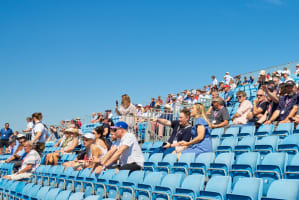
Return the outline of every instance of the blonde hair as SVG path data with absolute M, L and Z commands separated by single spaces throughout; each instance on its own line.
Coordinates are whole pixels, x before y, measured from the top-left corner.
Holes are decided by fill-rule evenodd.
M 196 111 L 196 113 L 194 117 L 197 119 L 198 118 L 203 118 L 208 124 L 210 128 L 211 126 L 210 122 L 206 114 L 205 108 L 204 105 L 200 104 L 196 103 L 198 104 L 194 104 L 194 107 Z
M 125 95 L 122 95 L 122 102 L 121 103 L 124 108 L 128 108 L 130 106 L 131 102 L 130 98 L 127 94 L 123 94 Z

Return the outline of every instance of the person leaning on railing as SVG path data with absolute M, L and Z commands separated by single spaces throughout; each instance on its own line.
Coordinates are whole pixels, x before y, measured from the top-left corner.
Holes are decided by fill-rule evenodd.
M 179 116 L 179 120 L 170 121 L 166 119 L 158 118 L 160 119 L 153 119 L 153 121 L 155 121 L 165 126 L 168 126 L 172 128 L 173 130 L 171 136 L 164 146 L 164 148 L 177 147 L 178 145 L 179 147 L 178 142 L 182 141 L 186 141 L 187 142 L 190 140 L 191 136 L 191 130 L 192 126 L 190 124 L 190 110 L 188 109 L 184 109 L 180 112 Z M 179 150 L 178 148 L 175 150 Z

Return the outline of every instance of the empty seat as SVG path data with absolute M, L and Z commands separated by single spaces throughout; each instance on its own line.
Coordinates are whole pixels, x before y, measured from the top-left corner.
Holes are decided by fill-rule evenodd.
M 69 199 L 70 200 L 83 200 L 84 196 L 84 193 L 82 192 L 78 192 L 71 194 L 71 195 Z
M 234 151 L 236 155 L 237 156 L 245 152 L 250 152 L 254 150 L 254 146 L 256 141 L 256 137 L 252 136 L 246 136 L 242 138 L 235 147 Z
M 120 170 L 113 178 L 108 181 L 108 184 L 106 184 L 106 188 L 107 192 L 109 198 L 116 198 L 119 190 L 119 187 L 123 181 L 126 181 L 127 177 L 128 179 L 129 173 L 131 171 L 127 170 Z
M 62 191 L 57 195 L 56 199 L 58 200 L 61 199 L 69 199 L 70 195 L 71 195 L 71 191 L 67 190 L 63 191 Z
M 263 159 L 266 154 L 273 152 L 275 152 L 277 148 L 278 138 L 278 136 L 268 136 L 260 139 L 256 140 L 255 147 L 254 151 L 256 151 L 260 153 L 261 155 L 261 159 Z
M 230 171 L 230 176 L 231 176 L 233 181 L 233 185 L 236 183 L 239 178 L 244 177 L 253 177 L 253 175 L 256 169 L 256 167 L 260 159 L 259 157 L 260 155 L 256 152 L 246 152 L 248 153 L 244 153 L 239 156 L 236 161 L 235 164 L 232 165 L 232 169 Z
M 149 151 L 150 153 L 155 152 L 159 152 L 159 149 L 162 148 L 164 142 L 162 141 L 155 141 L 151 147 L 150 147 Z
M 242 126 L 239 134 L 237 135 L 240 136 L 253 136 L 256 130 L 256 127 L 254 126 Z
M 227 200 L 237 200 L 244 199 L 257 200 L 261 198 L 262 197 L 262 193 L 263 187 L 262 180 L 258 178 L 240 178 L 235 185 L 231 194 L 227 194 Z
M 184 175 L 188 175 L 188 168 L 190 167 L 190 163 L 194 162 L 195 158 L 195 153 L 185 153 L 181 154 L 181 155 L 179 159 L 177 163 L 176 161 L 171 169 L 171 172 L 174 173 L 183 173 Z
M 86 196 L 85 200 L 98 200 L 103 199 L 98 195 L 91 195 L 87 197 Z
M 143 180 L 145 172 L 140 170 L 141 171 L 135 171 L 131 172 L 127 180 L 122 182 L 122 186 L 119 187 L 119 193 L 121 197 L 121 199 L 125 200 L 129 200 L 133 198 L 134 198 L 134 190 L 137 185 L 143 182 Z
M 237 126 L 232 127 L 228 128 L 222 136 L 223 137 L 237 137 L 237 136 L 239 133 L 240 128 Z
M 185 199 L 184 198 L 184 197 L 187 199 L 194 199 L 198 196 L 199 196 L 200 191 L 203 190 L 205 177 L 204 175 L 194 174 L 192 175 L 190 175 L 185 178 L 181 186 L 181 187 L 176 188 L 175 192 L 172 196 L 173 200 Z M 195 180 L 197 181 L 194 181 Z
M 141 148 L 143 152 L 148 152 L 151 147 L 152 147 L 153 143 L 151 142 L 146 142 L 142 144 Z
M 152 154 L 149 158 L 148 161 L 144 162 L 144 170 L 147 172 L 154 172 L 156 167 L 158 164 L 158 162 L 161 162 L 163 158 L 163 153 L 156 153 Z
M 224 200 L 226 196 L 227 193 L 230 193 L 231 189 L 231 177 L 229 176 L 214 176 L 208 181 L 206 186 L 205 189 L 200 192 L 200 196 L 196 199 L 220 199 Z
M 283 124 L 279 124 L 276 129 L 277 130 L 273 131 L 272 135 L 276 135 L 285 136 L 289 135 L 293 133 L 294 125 L 293 123 L 281 123 Z
M 264 136 L 271 135 L 274 127 L 273 124 L 268 124 L 270 125 L 263 125 L 259 127 L 255 134 L 257 136 Z
M 198 155 L 195 161 L 196 162 L 190 163 L 189 172 L 189 174 L 201 174 L 205 175 L 207 171 L 208 168 L 210 168 L 210 163 L 213 163 L 215 159 L 215 153 L 211 152 L 205 152 L 207 153 L 203 153 L 199 155 Z
M 294 155 L 290 161 L 290 156 L 289 158 L 290 162 L 288 162 L 287 166 L 286 164 L 286 169 L 284 173 L 284 178 L 289 179 L 299 179 L 299 154 Z
M 170 199 L 170 198 L 175 191 L 176 188 L 180 187 L 183 181 L 184 177 L 184 175 L 182 174 L 168 174 L 162 179 L 161 183 L 156 186 L 155 187 L 152 193 L 152 198 L 153 200 L 157 199 L 162 200 L 166 200 Z
M 289 157 L 293 157 L 295 155 L 299 152 L 299 135 L 290 135 L 286 137 L 279 143 L 278 147 L 278 151 L 283 151 L 288 153 L 289 155 Z
M 168 154 L 163 158 L 162 162 L 158 162 L 158 166 L 156 167 L 156 171 L 158 172 L 162 172 L 168 174 L 173 165 L 177 160 L 177 154 Z
M 234 161 L 234 154 L 232 153 L 223 153 L 221 154 L 220 154 L 216 157 L 215 162 L 210 164 L 210 168 L 208 169 L 208 173 L 209 177 L 211 177 L 215 175 L 218 175 L 227 176 L 232 165 Z
M 282 180 L 277 180 L 275 181 L 271 184 L 267 193 L 267 197 L 266 198 L 262 198 L 262 200 L 284 199 L 289 200 L 297 200 L 299 196 L 298 195 L 298 181 L 292 180 L 280 179 Z
M 274 180 L 276 180 L 281 179 L 284 172 L 287 159 L 287 154 L 284 152 L 279 153 L 277 152 L 273 152 L 275 153 L 270 153 L 266 155 L 259 165 L 257 165 L 257 169 L 254 175 L 255 177 L 262 178 L 263 180 L 263 195 L 266 195 L 269 187 Z
M 220 138 L 216 137 L 212 137 L 212 148 L 213 152 L 216 152 L 218 146 L 220 142 Z
M 214 128 L 216 129 L 212 129 L 211 133 L 211 137 L 216 137 L 220 138 L 224 133 L 224 128 Z
M 35 197 L 32 197 L 31 200 L 36 200 L 43 199 L 44 196 L 45 198 L 45 196 L 49 191 L 51 188 L 49 186 L 45 186 L 41 188 L 40 189 Z
M 237 137 L 227 137 L 229 138 L 225 138 L 217 148 L 216 154 L 227 152 L 231 152 L 233 151 L 235 146 L 237 143 Z
M 114 169 L 108 169 L 100 174 L 96 179 L 95 183 L 93 183 L 94 191 L 91 192 L 94 194 L 99 195 L 101 196 L 106 193 L 106 184 L 108 184 L 108 181 L 114 177 L 116 172 L 116 170 Z
M 46 196 L 45 194 L 44 200 L 51 200 L 56 199 L 56 198 L 61 191 L 61 189 L 57 188 L 53 188 L 55 189 L 50 189 L 47 194 Z

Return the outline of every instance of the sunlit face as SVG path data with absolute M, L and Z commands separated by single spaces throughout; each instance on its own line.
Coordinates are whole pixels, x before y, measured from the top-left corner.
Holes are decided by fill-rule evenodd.
M 246 96 L 238 95 L 237 98 L 239 103 L 244 102 L 242 101 L 246 100 Z
M 83 137 L 83 143 L 85 147 L 88 147 L 95 142 L 94 141 L 93 139 L 90 139 Z
M 185 116 L 185 114 L 184 113 L 180 113 L 179 116 L 179 124 L 182 125 L 188 124 L 189 120 L 189 118 Z
M 32 146 L 31 146 L 27 143 L 28 144 L 24 144 L 24 150 L 27 154 L 28 153 L 32 150 Z

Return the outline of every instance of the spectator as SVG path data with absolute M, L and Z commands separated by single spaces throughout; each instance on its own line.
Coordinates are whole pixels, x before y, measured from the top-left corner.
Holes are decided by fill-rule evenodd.
M 166 119 L 157 119 L 157 122 L 164 125 L 164 126 L 168 126 L 172 128 L 172 133 L 168 141 L 164 146 L 164 148 L 176 147 L 179 144 L 176 142 L 185 141 L 189 141 L 191 137 L 191 130 L 192 126 L 190 124 L 190 110 L 185 108 L 180 112 L 178 120 L 170 121 Z
M 74 138 L 72 134 L 77 135 L 79 134 L 78 129 L 70 128 L 71 129 L 66 129 L 64 133 L 65 133 L 64 137 L 63 137 L 53 146 L 56 147 L 60 147 L 60 150 L 58 150 L 53 153 L 47 154 L 46 159 L 46 165 L 57 165 L 58 161 L 59 158 L 63 155 L 67 154 L 71 154 L 74 150 L 78 144 L 78 138 L 75 136 Z
M 199 100 L 200 103 L 202 101 L 200 100 L 210 99 L 210 97 L 205 90 L 202 90 L 201 93 Z
M 111 109 L 107 110 L 107 112 L 106 112 L 108 115 L 108 119 L 112 119 L 113 115 L 111 110 L 109 110 Z
M 3 153 L 3 148 L 4 146 L 7 147 L 10 145 L 8 143 L 9 139 L 13 133 L 12 129 L 9 128 L 9 123 L 5 123 L 5 127 L 0 130 L 1 135 L 0 146 L 0 155 L 4 154 Z
M 285 95 L 280 97 L 279 99 L 279 103 L 277 108 L 272 115 L 269 120 L 264 123 L 265 124 L 269 124 L 275 121 L 279 122 L 279 124 L 284 123 L 289 123 L 295 115 L 298 109 L 297 103 L 297 99 L 298 95 L 295 94 L 294 90 L 295 86 L 295 82 L 291 80 L 290 80 L 285 83 L 285 90 L 286 94 Z
M 68 120 L 65 120 L 65 129 L 71 128 L 71 125 L 70 120 L 66 119 Z
M 179 94 L 181 93 L 177 93 L 177 102 L 181 102 L 180 103 L 183 101 L 183 97 Z
M 229 72 L 226 72 L 224 78 L 224 83 L 227 85 L 229 85 L 230 81 L 233 80 L 233 76 L 232 78 L 229 74 Z
M 138 104 L 136 107 L 137 113 L 136 115 L 139 117 L 142 116 L 143 112 L 142 108 L 142 104 Z
M 200 97 L 201 93 L 200 91 L 202 90 L 198 89 L 196 91 L 195 99 L 198 101 Z
M 25 135 L 20 134 L 17 136 L 17 140 L 19 144 L 16 150 L 13 155 L 4 161 L 6 163 L 14 163 L 14 168 L 16 171 L 21 167 L 23 158 L 25 157 L 26 153 L 24 149 L 24 143 L 26 142 L 26 138 Z
M 99 126 L 94 129 L 93 128 L 92 134 L 94 134 L 95 138 L 95 144 L 99 146 L 101 148 L 102 152 L 107 152 L 109 148 L 109 144 L 107 139 L 106 138 L 105 131 L 107 131 L 107 126 L 106 128 L 103 124 L 103 126 Z M 110 126 L 108 129 L 109 133 L 110 131 Z
M 128 124 L 128 128 L 129 132 L 134 133 L 136 132 L 135 127 L 135 119 L 137 111 L 135 106 L 131 103 L 130 97 L 126 94 L 124 95 L 122 95 L 122 101 L 120 107 L 119 105 L 119 109 L 117 105 L 116 105 L 115 109 L 117 114 L 121 117 L 120 118 L 119 121 L 123 121 L 127 123 Z
M 163 105 L 163 99 L 162 101 L 161 96 L 158 96 L 158 97 L 156 101 L 156 105 L 155 103 L 156 107 L 158 105 L 161 105 L 159 106 Z
M 239 104 L 240 102 L 239 107 L 237 111 L 232 118 L 233 122 L 233 124 L 237 125 L 238 124 L 246 124 L 248 121 L 247 116 L 250 111 L 251 111 L 252 107 L 252 105 L 250 101 L 246 100 L 246 93 L 243 91 L 238 91 L 237 93 L 237 97 Z
M 226 105 L 226 106 L 230 106 L 232 105 L 233 93 L 230 89 L 230 86 L 229 85 L 225 85 L 224 88 L 224 101 Z
M 231 89 L 235 89 L 237 87 L 234 81 L 235 80 L 231 80 L 229 84 L 230 88 Z
M 185 141 L 182 141 L 178 143 L 182 146 L 186 146 L 188 148 L 180 153 L 195 153 L 196 158 L 199 154 L 207 152 L 212 152 L 212 142 L 210 134 L 210 130 L 209 126 L 210 124 L 205 112 L 205 107 L 201 104 L 196 104 L 192 106 L 191 113 L 191 117 L 195 117 L 196 121 L 191 131 L 191 139 L 189 142 Z M 179 158 L 180 154 L 178 154 Z
M 26 119 L 27 123 L 27 126 L 25 130 L 23 130 L 24 133 L 28 133 L 32 131 L 33 124 L 32 119 L 31 117 L 27 117 Z
M 100 113 L 102 112 L 97 112 L 97 117 L 95 121 L 95 123 L 101 123 L 103 118 L 102 114 Z
M 256 123 L 257 126 L 261 126 L 260 125 L 258 122 L 264 115 L 268 108 L 269 103 L 266 98 L 265 93 L 262 89 L 259 89 L 257 92 L 257 97 L 253 102 L 253 107 L 252 111 L 248 113 L 247 118 L 249 120 Z
M 195 98 L 194 94 L 191 94 L 189 99 L 187 99 L 187 103 L 191 105 L 192 105 L 198 102 Z
M 32 173 L 36 170 L 39 165 L 40 165 L 41 161 L 40 155 L 33 149 L 33 145 L 30 141 L 26 141 L 24 144 L 24 149 L 26 153 L 26 155 L 24 159 L 23 160 L 21 168 L 18 172 L 11 175 L 5 176 L 1 178 L 12 180 L 18 180 L 27 179 L 32 177 Z
M 289 72 L 288 71 L 284 71 L 283 70 L 282 75 L 284 79 L 284 83 L 288 82 L 290 80 L 294 81 L 293 80 L 293 79 L 289 77 Z
M 283 74 L 286 73 L 287 73 L 289 77 L 291 75 L 290 70 L 286 67 L 284 67 L 283 70 L 282 74 L 283 72 Z
M 76 119 L 76 123 L 79 127 L 80 129 L 82 125 L 80 118 L 81 117 L 77 117 Z
M 299 76 L 299 64 L 296 64 L 296 75 Z
M 154 98 L 152 98 L 151 101 L 150 106 L 151 108 L 155 107 L 156 103 Z
M 142 116 L 142 117 L 147 118 L 151 117 L 150 106 L 148 105 L 147 104 L 144 108 L 144 112 Z
M 141 149 L 135 136 L 133 133 L 128 132 L 128 124 L 124 122 L 120 121 L 120 122 L 116 123 L 114 128 L 116 129 L 115 135 L 120 139 L 120 141 L 118 149 L 114 149 L 114 152 L 109 151 L 108 154 L 112 156 L 104 162 L 101 161 L 99 167 L 97 167 L 96 172 L 98 173 L 107 168 L 112 164 L 118 160 L 120 161 L 118 166 L 112 167 L 118 170 L 129 170 L 131 171 L 140 170 L 143 168 L 144 158 Z
M 212 80 L 212 85 L 213 87 L 218 85 L 218 82 L 214 75 L 211 77 L 213 81 Z
M 235 78 L 236 80 L 236 84 L 235 82 L 236 87 L 240 87 L 242 83 L 241 84 L 240 76 L 236 76 Z
M 95 112 L 92 113 L 92 118 L 91 123 L 95 123 L 97 119 L 97 116 Z
M 265 70 L 261 70 L 259 74 L 259 76 L 256 83 L 255 82 L 254 86 L 258 85 L 258 88 L 259 90 L 262 85 L 266 85 L 265 84 L 268 80 L 266 76 L 266 71 Z
M 243 84 L 241 85 L 245 85 L 249 84 L 249 80 L 248 82 L 246 75 L 244 78 Z
M 8 142 L 9 145 L 8 148 L 4 151 L 8 154 L 12 155 L 16 152 L 13 151 L 15 151 L 17 147 L 16 140 L 15 138 L 10 138 Z
M 213 106 L 210 116 L 211 128 L 219 128 L 227 126 L 229 121 L 229 115 L 228 111 L 226 107 L 224 107 L 222 99 L 218 97 L 218 98 L 213 99 L 213 103 L 212 101 Z
M 46 143 L 48 142 L 57 141 L 58 138 L 59 140 L 59 137 L 57 129 L 52 125 L 50 127 L 50 135 L 47 140 Z
M 41 122 L 42 118 L 42 117 L 41 113 L 33 113 L 32 115 L 33 125 L 34 123 L 32 130 L 32 137 L 31 139 L 34 146 L 34 148 L 37 152 L 41 154 L 43 151 L 45 147 L 45 142 L 47 138 L 48 132 L 48 131 L 47 127 Z
M 224 100 L 220 97 L 219 96 L 218 90 L 217 92 L 216 90 L 212 92 L 212 101 L 217 98 L 218 98 L 222 99 L 223 103 L 221 104 L 225 106 L 225 104 Z M 212 102 L 209 108 L 206 113 L 208 116 L 211 114 L 213 107 L 213 105 Z

